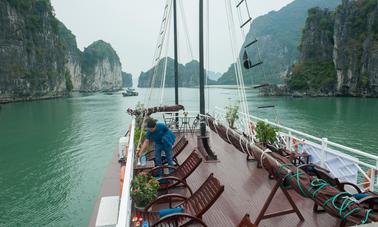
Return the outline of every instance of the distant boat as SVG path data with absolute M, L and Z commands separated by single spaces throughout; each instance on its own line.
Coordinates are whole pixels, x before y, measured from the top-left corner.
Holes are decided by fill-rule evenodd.
M 138 96 L 138 92 L 135 91 L 135 89 L 129 88 L 127 88 L 125 92 L 122 92 L 122 94 L 124 97 L 133 96 Z

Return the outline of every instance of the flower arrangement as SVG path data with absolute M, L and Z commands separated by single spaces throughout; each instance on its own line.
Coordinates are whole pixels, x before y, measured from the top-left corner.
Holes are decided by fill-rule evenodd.
M 143 221 L 143 219 L 141 215 L 137 215 L 133 217 L 132 220 L 133 226 L 138 227 L 140 227 Z
M 159 187 L 159 182 L 153 177 L 147 173 L 143 172 L 142 172 L 138 174 L 138 175 L 134 177 L 132 184 L 131 195 L 132 199 L 137 207 L 145 207 L 149 203 L 156 198 L 157 194 L 157 191 Z

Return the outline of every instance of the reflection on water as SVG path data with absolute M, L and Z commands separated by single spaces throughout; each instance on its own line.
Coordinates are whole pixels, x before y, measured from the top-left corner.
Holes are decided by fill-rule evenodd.
M 143 101 L 148 89 L 138 89 L 139 97 L 122 97 L 121 92 L 113 95 L 95 94 L 82 96 L 78 94 L 71 98 L 4 105 L 0 112 L 0 226 L 87 226 L 106 168 L 116 149 L 118 138 L 125 133 L 130 119 L 124 111 L 129 107 L 134 107 L 139 99 Z M 376 153 L 378 145 L 376 138 L 378 131 L 378 116 L 375 112 L 378 108 L 378 100 L 372 99 L 344 98 L 302 98 L 280 97 L 258 97 L 255 90 L 248 90 L 247 94 L 250 110 L 254 115 L 272 120 L 277 118 L 279 122 L 293 128 L 370 152 Z M 206 107 L 212 112 L 214 106 L 223 107 L 238 100 L 236 87 L 212 87 L 206 91 Z M 198 89 L 180 88 L 180 103 L 186 106 L 186 110 L 199 110 L 199 94 Z M 154 89 L 151 96 L 150 106 L 160 104 L 161 89 Z M 165 89 L 164 104 L 174 104 L 174 89 Z M 256 109 L 263 105 L 275 105 L 276 115 L 274 109 Z

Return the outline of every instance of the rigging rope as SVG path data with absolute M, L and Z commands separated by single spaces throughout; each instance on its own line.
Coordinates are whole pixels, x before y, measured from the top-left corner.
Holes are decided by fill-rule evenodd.
M 163 75 L 163 79 L 162 80 L 160 89 L 161 89 L 160 105 L 164 104 L 163 103 L 165 92 L 165 86 L 167 70 L 168 58 L 168 53 L 170 45 L 170 39 L 171 35 L 170 34 L 171 24 L 172 18 L 171 20 L 172 14 L 172 10 L 171 10 L 167 20 L 168 20 L 168 29 L 167 34 L 168 34 L 167 38 L 165 54 L 165 63 Z
M 243 73 L 241 67 L 240 59 L 236 53 L 235 48 L 236 50 L 236 38 L 234 37 L 235 33 L 236 35 L 234 18 L 232 8 L 231 0 L 225 0 L 225 6 L 226 6 L 228 26 L 231 44 L 232 54 L 234 59 L 236 59 L 236 62 L 234 66 L 236 82 L 237 82 L 237 88 L 239 96 L 239 99 L 241 107 L 241 112 L 246 114 L 240 118 L 240 120 L 244 126 L 243 130 L 248 132 L 249 135 L 253 135 L 251 130 L 248 126 L 248 122 L 249 120 L 247 116 L 248 116 L 249 112 L 245 90 L 243 75 Z
M 193 58 L 194 60 L 193 55 L 194 57 L 192 47 L 190 41 L 190 36 L 188 28 L 186 18 L 186 14 L 183 5 L 182 1 L 178 1 L 180 8 L 183 26 L 184 27 L 184 31 L 186 35 L 186 43 L 192 60 Z
M 167 33 L 168 20 L 172 10 L 172 0 L 166 0 L 165 8 L 164 10 L 163 17 L 160 30 L 159 33 L 159 37 L 156 46 L 156 48 L 153 61 L 153 66 L 154 68 L 149 91 L 144 100 L 144 106 L 145 108 L 149 106 L 151 100 L 153 89 L 155 85 L 156 76 L 157 74 L 161 57 L 162 50 L 164 45 L 165 38 Z M 141 134 L 145 133 L 144 132 L 144 128 L 143 125 L 145 124 L 146 118 L 149 116 L 145 115 L 144 114 L 142 123 Z M 140 136 L 137 147 L 138 149 L 141 143 L 142 137 L 142 136 Z
M 168 25 L 167 20 L 167 16 L 169 16 L 171 12 L 172 8 L 172 0 L 166 0 L 165 9 L 162 22 L 161 27 L 159 34 L 160 37 L 158 41 L 156 46 L 157 50 L 155 51 L 155 55 L 153 61 L 154 70 L 151 82 L 149 91 L 149 95 L 145 97 L 145 102 L 143 103 L 147 103 L 147 107 L 148 106 L 152 96 L 152 92 L 155 85 L 156 76 L 158 71 L 158 67 L 160 62 L 161 55 L 165 39 L 167 27 Z

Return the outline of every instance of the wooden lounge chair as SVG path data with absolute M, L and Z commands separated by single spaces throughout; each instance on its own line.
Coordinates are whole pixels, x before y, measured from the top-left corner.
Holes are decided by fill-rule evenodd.
M 154 175 L 156 174 L 158 170 L 170 169 L 174 169 L 174 173 L 170 174 L 163 175 L 163 177 L 159 179 L 160 182 L 164 180 L 170 182 L 170 183 L 160 185 L 160 189 L 168 189 L 173 187 L 181 183 L 182 184 L 186 186 L 187 186 L 190 191 L 191 195 L 192 193 L 190 187 L 186 184 L 186 180 L 201 163 L 202 159 L 196 151 L 197 150 L 193 150 L 192 152 L 181 165 L 177 167 L 170 166 L 164 165 L 166 166 L 159 166 L 154 168 L 149 172 L 153 175 Z
M 249 214 L 246 214 L 243 218 L 239 225 L 236 227 L 257 227 L 256 225 L 252 223 L 250 219 Z
M 202 220 L 203 214 L 212 206 L 224 191 L 224 186 L 220 184 L 219 180 L 212 175 L 214 174 L 210 174 L 206 181 L 200 186 L 201 187 L 188 198 L 182 195 L 176 194 L 169 194 L 158 197 L 157 199 L 146 206 L 143 215 L 148 219 L 150 226 L 186 226 L 193 223 L 197 224 L 201 224 L 203 226 L 207 226 Z M 178 199 L 183 201 L 174 207 L 180 207 L 184 209 L 184 213 L 175 213 L 159 219 L 159 212 L 147 212 L 153 206 L 159 204 L 159 208 L 162 202 L 169 201 L 169 208 L 172 208 L 172 201 L 178 201 Z
M 181 135 L 178 135 L 176 139 L 176 141 L 172 148 L 172 157 L 174 162 L 178 165 L 177 156 L 184 150 L 188 143 L 188 141 L 185 136 Z M 154 151 L 151 151 L 151 152 L 147 154 L 147 160 L 152 161 L 154 160 Z M 162 163 L 163 165 L 167 163 L 167 160 L 163 158 Z

